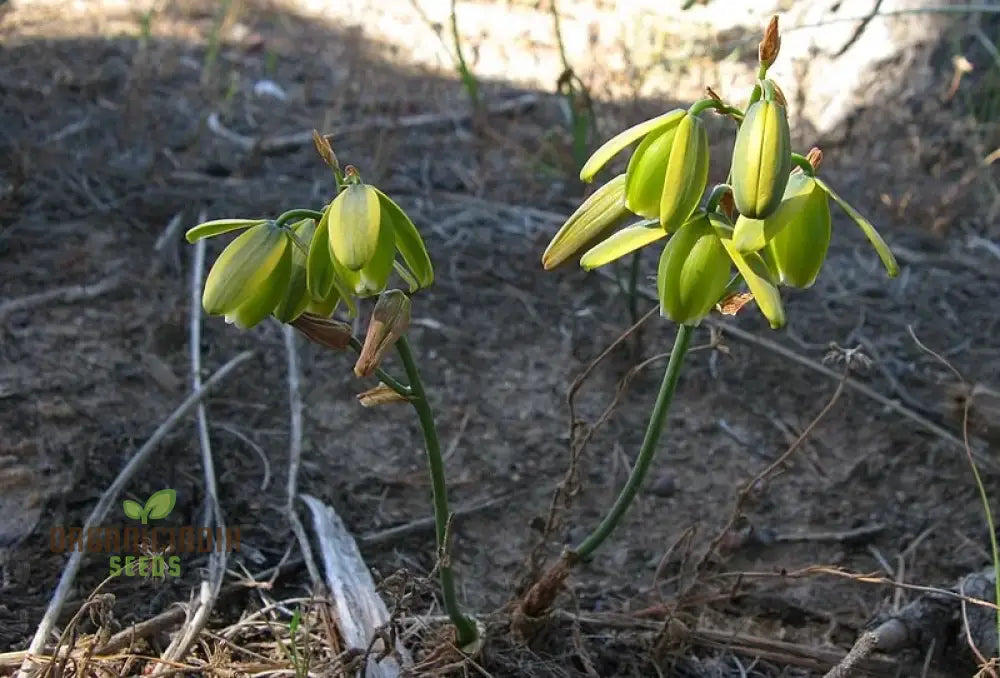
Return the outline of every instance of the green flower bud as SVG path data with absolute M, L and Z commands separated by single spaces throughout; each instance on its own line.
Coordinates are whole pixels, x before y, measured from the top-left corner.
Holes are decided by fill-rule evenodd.
M 765 80 L 764 87 L 765 96 L 748 107 L 736 138 L 732 159 L 731 172 L 735 204 L 741 215 L 751 219 L 764 219 L 777 208 L 782 199 L 791 168 L 791 148 L 790 131 L 784 106 L 775 99 L 773 85 Z
M 241 329 L 249 329 L 270 316 L 276 307 L 287 293 L 292 267 L 292 246 L 285 247 L 278 264 L 250 298 L 233 311 L 225 315 L 226 321 L 234 323 Z
M 657 285 L 662 314 L 678 324 L 696 324 L 715 307 L 726 291 L 730 276 L 731 262 L 706 213 L 701 212 L 680 227 L 669 239 L 660 258 L 657 279 Z
M 638 124 L 621 132 L 597 149 L 585 164 L 580 173 L 580 179 L 585 182 L 590 182 L 599 170 L 613 157 L 633 143 L 651 134 L 677 125 L 687 112 L 682 109 L 676 109 Z
M 264 294 L 274 294 L 274 286 L 269 284 L 273 277 L 280 274 L 279 265 L 287 261 L 282 283 L 287 286 L 291 262 L 288 235 L 269 221 L 251 227 L 229 244 L 216 261 L 208 275 L 203 292 L 203 306 L 210 315 L 230 315 L 252 300 L 258 302 L 254 307 L 254 312 L 246 317 L 255 317 Z M 279 303 L 276 298 L 265 316 Z
M 666 168 L 678 126 L 672 126 L 648 134 L 638 146 L 631 156 L 626 173 L 625 206 L 634 213 L 645 218 L 658 219 L 660 215 L 660 205 L 663 194 Z
M 782 223 L 775 234 L 768 240 L 766 249 L 781 282 L 794 287 L 807 288 L 813 285 L 825 260 L 831 238 L 831 216 L 828 195 L 818 184 L 815 179 L 804 174 L 794 174 L 785 193 L 792 192 L 792 197 L 786 199 L 773 216 L 782 219 Z
M 709 149 L 707 133 L 703 122 L 699 116 L 687 112 L 677 126 L 664 169 L 664 177 L 658 215 L 661 226 L 668 232 L 674 231 L 687 221 L 701 201 L 707 185 L 709 165 Z
M 542 265 L 545 270 L 551 270 L 559 266 L 596 239 L 601 237 L 610 229 L 618 225 L 628 214 L 624 202 L 626 175 L 621 174 L 602 186 L 589 196 L 569 218 L 558 231 L 542 255 Z
M 752 219 L 741 215 L 737 218 L 732 239 L 735 246 L 742 252 L 755 252 L 763 250 L 766 244 L 791 222 L 796 218 L 812 198 L 815 182 L 802 173 L 792 173 L 789 178 L 782 200 L 777 209 L 764 219 Z
M 381 211 L 378 194 L 371 186 L 364 184 L 353 184 L 344 188 L 328 207 L 328 227 L 330 255 L 350 271 L 359 271 L 372 260 L 381 244 L 379 237 L 380 233 Z

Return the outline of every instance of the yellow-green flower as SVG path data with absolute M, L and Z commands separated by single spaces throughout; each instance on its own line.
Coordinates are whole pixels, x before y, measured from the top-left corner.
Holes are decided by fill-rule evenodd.
M 226 247 L 213 266 L 205 283 L 202 300 L 203 306 L 209 315 L 222 315 L 242 328 L 252 327 L 271 314 L 288 289 L 292 266 L 292 245 L 288 232 L 267 220 L 218 220 L 199 225 L 187 233 L 188 242 L 238 229 L 247 229 Z
M 380 190 L 368 184 L 357 183 L 346 186 L 327 207 L 313 237 L 307 260 L 307 286 L 314 299 L 324 299 L 337 287 L 345 298 L 350 296 L 369 297 L 384 291 L 394 269 L 408 283 L 411 292 L 427 287 L 433 283 L 433 268 L 422 238 L 411 220 L 399 206 Z M 401 265 L 396 260 L 397 251 L 403 260 Z

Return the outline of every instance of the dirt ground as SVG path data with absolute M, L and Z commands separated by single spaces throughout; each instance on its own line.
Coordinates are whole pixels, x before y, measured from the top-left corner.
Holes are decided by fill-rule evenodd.
M 266 140 L 315 129 L 332 132 L 337 155 L 396 198 L 415 219 L 436 262 L 437 284 L 415 300 L 411 336 L 436 408 L 456 510 L 502 496 L 501 505 L 456 520 L 453 557 L 465 606 L 483 613 L 501 609 L 529 579 L 528 555 L 540 542 L 545 563 L 588 532 L 620 488 L 640 442 L 663 362 L 640 371 L 578 462 L 579 489 L 553 535 L 540 534 L 552 493 L 568 470 L 568 386 L 630 323 L 620 291 L 605 277 L 570 268 L 544 274 L 538 261 L 545 244 L 582 195 L 557 98 L 499 81 L 483 85 L 488 106 L 522 98 L 513 112 L 491 114 L 479 128 L 448 117 L 467 105 L 455 76 L 398 63 L 374 30 L 316 23 L 281 7 L 244 1 L 213 62 L 207 40 L 219 12 L 210 3 L 180 2 L 159 11 L 146 38 L 141 13 L 66 3 L 0 4 L 0 508 L 6 577 L 0 589 L 0 651 L 26 648 L 66 561 L 47 544 L 53 526 L 80 525 L 125 463 L 189 391 L 188 322 L 192 250 L 180 236 L 200 216 L 271 216 L 293 207 L 317 207 L 330 198 L 330 178 L 309 144 L 275 150 Z M 813 290 L 786 294 L 789 326 L 773 333 L 753 308 L 698 330 L 695 344 L 721 343 L 691 354 L 650 481 L 611 544 L 573 575 L 553 631 L 524 648 L 498 632 L 487 645 L 480 668 L 489 675 L 819 676 L 845 653 L 871 616 L 907 603 L 914 591 L 801 570 L 820 565 L 912 584 L 945 587 L 990 563 L 988 533 L 951 402 L 958 378 L 916 344 L 910 330 L 972 382 L 996 388 L 1000 379 L 996 170 L 981 164 L 1000 136 L 969 107 L 990 82 L 971 76 L 953 99 L 903 90 L 890 104 L 858 110 L 842 140 L 798 139 L 824 146 L 828 181 L 880 226 L 901 262 L 902 276 L 890 282 L 851 221 L 837 215 L 831 259 Z M 428 516 L 428 490 L 417 422 L 406 408 L 362 409 L 354 396 L 372 384 L 352 377 L 352 359 L 302 343 L 306 437 L 300 489 L 330 503 L 358 537 Z M 206 376 L 245 348 L 255 354 L 207 400 L 219 489 L 226 515 L 244 531 L 234 572 L 259 572 L 278 563 L 294 543 L 284 512 L 288 441 L 286 358 L 280 328 L 269 323 L 245 333 L 211 317 L 204 321 L 202 355 Z M 204 493 L 196 427 L 185 424 L 170 434 L 126 494 L 140 500 L 164 486 L 179 493 L 171 524 L 198 524 Z M 732 515 L 739 490 L 787 449 L 836 394 L 845 350 L 859 347 L 872 363 L 852 368 L 850 377 L 917 415 L 913 419 L 849 386 L 786 463 L 754 487 L 716 557 L 695 567 Z M 188 599 L 204 560 L 189 558 L 182 577 L 162 583 L 113 580 L 115 631 Z M 433 533 L 421 531 L 361 551 L 379 578 L 404 571 L 419 582 L 434 567 Z M 592 425 L 639 356 L 620 349 L 597 367 L 576 400 L 576 415 Z M 970 424 L 987 491 L 1000 492 L 995 418 L 974 406 Z M 601 137 L 677 103 L 649 97 L 599 105 Z M 62 622 L 109 573 L 104 557 L 87 557 Z M 954 646 L 934 648 L 932 665 L 939 675 L 972 675 L 956 633 Z M 647 359 L 670 348 L 673 329 L 656 317 L 644 326 L 640 350 Z M 734 642 L 671 641 L 660 629 L 668 616 Z M 730 130 L 713 121 L 713 179 L 721 180 Z M 261 606 L 258 597 L 242 593 L 218 611 L 219 625 Z M 277 582 L 288 595 L 303 595 L 309 584 L 303 568 L 291 567 Z M 952 74 L 950 44 L 928 60 L 944 90 Z M 422 586 L 408 613 L 440 615 L 432 586 Z M 288 102 L 254 96 L 254 83 L 267 77 L 287 89 Z M 925 657 L 917 651 L 881 663 L 916 676 Z M 265 143 L 249 149 L 208 122 L 212 113 L 227 131 Z M 424 113 L 439 115 L 435 124 L 380 124 Z M 780 644 L 811 649 L 812 659 L 792 662 Z M 32 295 L 81 284 L 76 294 Z M 647 285 L 656 254 L 648 252 L 643 277 Z M 209 243 L 209 262 L 222 249 L 221 239 Z M 708 83 L 688 82 L 682 98 Z

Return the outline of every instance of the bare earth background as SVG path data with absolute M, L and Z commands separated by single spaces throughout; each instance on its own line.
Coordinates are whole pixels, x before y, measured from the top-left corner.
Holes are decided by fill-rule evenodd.
M 662 362 L 641 371 L 579 461 L 580 488 L 559 529 L 545 539 L 538 528 L 569 461 L 566 392 L 573 380 L 630 322 L 614 282 L 570 268 L 544 275 L 538 262 L 545 243 L 582 197 L 555 83 L 561 68 L 547 3 L 459 2 L 460 29 L 489 106 L 520 102 L 476 127 L 452 115 L 469 107 L 449 62 L 448 2 L 163 2 L 12 2 L 0 4 L 0 392 L 0 651 L 26 647 L 65 562 L 47 549 L 51 526 L 80 524 L 122 466 L 187 392 L 190 249 L 180 237 L 203 209 L 208 218 L 272 216 L 291 207 L 319 207 L 330 197 L 331 179 L 309 145 L 274 148 L 267 140 L 315 129 L 332 134 L 337 155 L 400 201 L 421 228 L 437 267 L 437 284 L 415 301 L 412 336 L 439 419 L 456 509 L 505 495 L 502 505 L 457 520 L 453 558 L 466 606 L 485 613 L 504 606 L 524 582 L 527 554 L 542 540 L 546 561 L 587 532 L 620 488 L 640 442 Z M 691 355 L 651 479 L 620 530 L 593 562 L 575 572 L 559 609 L 620 620 L 559 631 L 526 650 L 501 639 L 486 648 L 481 669 L 500 675 L 821 675 L 875 613 L 905 604 L 911 592 L 829 576 L 778 577 L 816 564 L 942 588 L 989 563 L 988 536 L 963 448 L 848 388 L 779 473 L 755 487 L 722 553 L 694 577 L 704 549 L 727 524 L 739 490 L 793 441 L 832 398 L 838 381 L 723 328 L 720 345 Z M 901 262 L 902 275 L 888 282 L 873 252 L 848 220 L 837 215 L 831 258 L 814 289 L 786 295 L 790 326 L 775 334 L 753 308 L 722 322 L 820 364 L 832 347 L 861 348 L 874 363 L 852 377 L 960 438 L 953 402 L 957 378 L 917 346 L 907 328 L 952 362 L 970 384 L 996 389 L 1000 381 L 997 175 L 990 154 L 999 143 L 1000 68 L 993 62 L 1000 31 L 988 15 L 926 15 L 843 21 L 916 3 L 747 3 L 718 0 L 682 13 L 673 3 L 565 3 L 562 22 L 569 56 L 597 99 L 599 142 L 624 126 L 701 96 L 707 85 L 738 102 L 749 92 L 760 31 L 770 12 L 789 10 L 781 26 L 835 22 L 787 33 L 777 77 L 790 100 L 797 146 L 825 149 L 824 174 L 882 229 Z M 303 344 L 306 441 L 301 489 L 333 505 L 358 537 L 426 517 L 429 493 L 417 424 L 406 408 L 361 409 L 353 395 L 373 385 L 350 376 L 351 359 Z M 256 354 L 208 400 L 220 494 L 226 514 L 244 533 L 234 575 L 276 565 L 293 542 L 284 513 L 288 427 L 285 357 L 280 329 L 267 323 L 246 334 L 207 318 L 202 349 L 206 375 L 247 347 Z M 197 524 L 204 498 L 196 429 L 185 425 L 169 436 L 127 495 L 140 500 L 164 486 L 179 491 L 171 524 Z M 417 587 L 405 614 L 440 614 L 432 586 L 420 583 L 434 567 L 433 534 L 426 531 L 361 551 L 380 578 L 400 573 Z M 187 600 L 204 562 L 189 555 L 181 578 L 160 584 L 115 579 L 112 632 Z M 815 661 L 789 662 L 734 642 L 679 644 L 654 631 L 670 613 L 693 627 L 812 648 Z M 639 356 L 620 349 L 596 369 L 577 400 L 577 415 L 592 425 Z M 989 492 L 999 491 L 996 415 L 973 405 L 970 427 Z M 67 618 L 108 573 L 106 556 L 86 557 Z M 933 668 L 943 675 L 972 675 L 956 635 L 955 646 L 935 648 Z M 643 358 L 669 350 L 673 328 L 654 318 L 642 331 Z M 724 179 L 732 127 L 713 119 L 713 180 Z M 263 605 L 252 591 L 225 602 L 213 622 L 220 626 Z M 304 595 L 308 578 L 294 566 L 270 594 Z M 39 292 L 79 285 L 82 294 L 21 301 Z M 287 100 L 254 94 L 262 79 L 281 86 Z M 918 675 L 923 655 L 903 656 L 899 675 Z M 974 69 L 956 81 L 956 56 L 964 56 Z M 707 325 L 695 343 L 711 341 Z M 212 241 L 209 262 L 224 244 Z

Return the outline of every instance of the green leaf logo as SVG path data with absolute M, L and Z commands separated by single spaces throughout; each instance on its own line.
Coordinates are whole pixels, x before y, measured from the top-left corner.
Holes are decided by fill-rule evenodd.
M 156 492 L 150 496 L 143 506 L 132 500 L 123 500 L 123 507 L 125 515 L 130 519 L 140 520 L 145 526 L 151 518 L 155 520 L 166 518 L 174 508 L 176 501 L 176 491 L 168 488 Z
M 143 510 L 141 505 L 134 501 L 130 500 L 123 500 L 123 507 L 126 517 L 136 520 L 141 520 L 143 517 Z
M 150 496 L 146 503 L 145 508 L 148 518 L 155 519 L 162 519 L 167 517 L 171 512 L 175 505 L 176 499 L 176 492 L 172 489 L 163 489 Z

